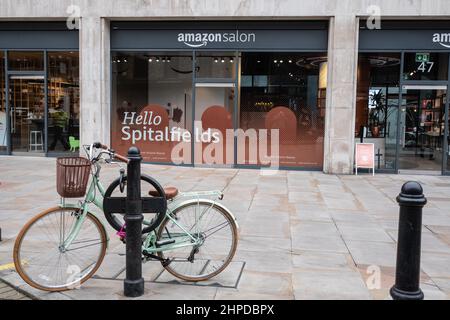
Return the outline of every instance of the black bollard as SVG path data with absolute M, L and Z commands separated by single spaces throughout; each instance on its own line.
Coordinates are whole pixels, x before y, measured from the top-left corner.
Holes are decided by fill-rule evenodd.
M 391 297 L 395 300 L 422 300 L 424 295 L 419 286 L 420 280 L 421 233 L 422 221 L 422 210 L 427 201 L 424 195 L 421 185 L 417 182 L 410 181 L 403 185 L 400 193 L 397 198 L 400 208 L 399 227 L 397 249 L 396 276 L 395 284 L 390 291 Z
M 128 156 L 129 162 L 127 166 L 127 192 L 125 220 L 126 226 L 126 277 L 124 281 L 124 294 L 128 297 L 137 297 L 143 295 L 144 291 L 144 280 L 142 276 L 142 223 L 143 219 L 142 210 L 141 187 L 140 183 L 141 169 L 141 159 L 140 150 L 135 147 L 131 147 L 128 152 Z

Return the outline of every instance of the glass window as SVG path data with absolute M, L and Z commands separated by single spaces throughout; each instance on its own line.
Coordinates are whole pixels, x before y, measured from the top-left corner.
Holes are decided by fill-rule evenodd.
M 5 71 L 5 58 L 4 53 L 2 50 L 0 53 L 0 152 L 5 152 L 7 148 L 7 134 L 6 127 L 7 121 L 6 104 Z
M 14 71 L 44 71 L 44 52 L 40 51 L 12 51 L 8 53 L 8 69 Z
M 79 72 L 79 52 L 48 52 L 48 145 L 49 151 L 76 151 L 79 143 L 79 127 L 80 105 Z
M 197 52 L 196 55 L 196 74 L 197 78 L 223 78 L 234 79 L 236 74 L 236 61 L 235 52 Z
M 269 160 L 273 164 L 274 156 L 282 167 L 300 167 L 321 168 L 323 164 L 323 149 L 325 106 L 325 95 L 327 83 L 327 57 L 325 53 L 242 53 L 241 62 L 241 79 L 239 115 L 239 127 L 242 131 L 243 136 L 238 136 L 237 146 L 238 150 L 237 158 L 238 164 L 247 165 L 267 165 Z M 278 136 L 277 141 L 272 139 Z
M 112 147 L 120 153 L 125 154 L 131 145 L 135 145 L 139 147 L 145 161 L 167 163 L 191 163 L 191 146 L 190 142 L 192 127 L 192 52 L 173 52 L 112 52 L 113 87 L 112 92 Z
M 397 121 L 399 100 L 400 53 L 360 53 L 358 63 L 357 97 L 356 108 L 355 133 L 357 143 L 362 141 L 375 144 L 375 160 L 377 169 L 395 169 L 397 137 Z
M 411 53 L 409 52 L 404 54 L 404 67 L 403 76 L 404 80 L 447 80 L 448 74 L 448 53 L 429 53 L 423 52 Z

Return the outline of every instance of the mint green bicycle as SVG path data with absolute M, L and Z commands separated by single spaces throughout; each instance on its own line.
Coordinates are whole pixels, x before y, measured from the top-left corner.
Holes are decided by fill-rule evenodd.
M 62 186 L 59 178 L 61 174 L 58 168 L 58 192 L 63 196 L 60 204 L 35 216 L 22 228 L 15 242 L 13 254 L 16 270 L 23 280 L 35 288 L 47 291 L 62 291 L 76 288 L 95 274 L 104 259 L 109 240 L 104 225 L 91 209 L 92 205 L 103 211 L 102 206 L 104 195 L 123 196 L 126 179 L 123 168 L 120 169 L 120 177 L 105 191 L 100 181 L 101 163 L 118 164 L 115 160 L 126 162 L 126 158 L 98 143 L 84 147 L 88 158 L 58 158 L 58 165 L 65 161 L 65 165 L 71 167 L 71 173 L 64 176 L 66 185 Z M 154 181 L 142 181 L 151 183 L 153 188 L 145 190 L 152 196 L 166 195 L 167 203 L 167 212 L 148 214 L 144 214 L 142 250 L 143 261 L 159 260 L 165 269 L 173 275 L 185 281 L 204 281 L 217 275 L 225 269 L 233 259 L 238 241 L 238 225 L 232 213 L 217 201 L 224 195 L 219 191 L 189 192 L 181 193 L 174 187 L 163 189 Z M 104 213 L 106 220 L 114 228 L 122 241 L 126 242 L 126 229 L 122 214 Z M 66 202 L 67 197 L 81 197 L 85 198 L 76 204 Z M 89 177 L 91 182 L 87 188 Z

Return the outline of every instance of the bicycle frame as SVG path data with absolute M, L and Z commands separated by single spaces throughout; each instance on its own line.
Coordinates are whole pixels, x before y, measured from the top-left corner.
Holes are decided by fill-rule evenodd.
M 67 250 L 67 249 L 78 235 L 81 229 L 82 224 L 83 224 L 87 214 L 89 211 L 89 203 L 93 203 L 97 207 L 103 211 L 103 198 L 105 194 L 105 190 L 99 180 L 97 175 L 93 174 L 88 190 L 84 200 L 81 204 L 74 204 L 66 203 L 62 198 L 60 206 L 63 208 L 76 208 L 81 210 L 81 214 L 67 237 L 61 246 L 61 250 Z M 97 195 L 97 189 L 100 192 Z
M 213 206 L 218 204 L 217 202 L 206 198 L 209 197 L 215 197 L 221 200 L 222 194 L 220 191 L 208 191 L 204 192 L 194 192 L 182 193 L 168 203 L 168 208 L 165 214 L 169 220 L 182 230 L 182 236 L 176 235 L 175 243 L 160 246 L 156 246 L 156 235 L 157 229 L 150 232 L 143 243 L 142 250 L 151 253 L 173 250 L 185 247 L 200 245 L 201 240 L 193 235 L 200 233 L 198 224 L 201 219 Z M 86 216 L 89 211 L 89 204 L 92 203 L 98 208 L 103 211 L 103 199 L 105 194 L 105 190 L 98 177 L 99 169 L 96 174 L 92 174 L 92 178 L 85 199 L 79 204 L 74 204 L 66 203 L 63 198 L 60 205 L 63 208 L 75 208 L 80 209 L 81 213 L 69 234 L 61 246 L 61 250 L 67 250 L 78 235 L 85 220 Z M 211 205 L 196 218 L 195 231 L 188 230 L 175 219 L 173 213 L 179 207 L 194 203 L 200 204 L 200 202 L 206 202 Z M 187 197 L 192 199 L 179 202 L 180 199 L 186 199 Z M 151 224 L 144 220 L 142 224 Z

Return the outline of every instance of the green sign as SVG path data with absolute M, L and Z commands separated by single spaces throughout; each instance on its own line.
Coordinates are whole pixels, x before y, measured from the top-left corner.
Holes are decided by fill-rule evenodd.
M 430 60 L 430 54 L 428 53 L 416 53 L 416 62 L 420 63 L 425 62 L 429 62 Z

